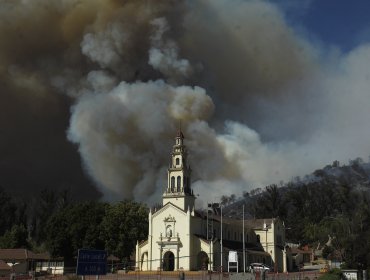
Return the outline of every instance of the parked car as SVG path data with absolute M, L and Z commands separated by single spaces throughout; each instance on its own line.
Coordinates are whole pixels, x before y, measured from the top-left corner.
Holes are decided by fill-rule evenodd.
M 262 271 L 269 272 L 273 270 L 268 266 L 262 263 L 251 263 L 250 266 L 250 271 L 253 272 L 264 272 Z

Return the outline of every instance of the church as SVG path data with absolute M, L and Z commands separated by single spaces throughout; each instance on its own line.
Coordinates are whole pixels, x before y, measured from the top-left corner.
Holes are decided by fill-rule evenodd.
M 136 268 L 140 271 L 175 271 L 179 270 L 190 271 L 202 270 L 219 271 L 227 271 L 229 263 L 229 252 L 235 255 L 232 265 L 239 267 L 240 272 L 251 263 L 263 263 L 269 266 L 276 272 L 287 272 L 287 259 L 285 247 L 285 224 L 277 218 L 245 220 L 240 220 L 223 217 L 218 209 L 199 210 L 195 209 L 195 198 L 191 184 L 191 169 L 187 162 L 187 150 L 184 144 L 184 136 L 180 129 L 177 133 L 171 155 L 171 160 L 168 170 L 167 185 L 163 194 L 162 206 L 149 211 L 148 239 L 136 243 Z

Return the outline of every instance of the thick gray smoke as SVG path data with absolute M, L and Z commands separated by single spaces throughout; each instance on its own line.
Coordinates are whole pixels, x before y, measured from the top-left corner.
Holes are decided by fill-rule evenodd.
M 193 188 L 202 196 L 217 199 L 223 194 L 237 193 L 308 173 L 334 160 L 346 161 L 359 156 L 367 157 L 370 150 L 369 131 L 366 127 L 370 120 L 369 103 L 370 46 L 362 45 L 347 54 L 317 46 L 298 34 L 285 22 L 283 13 L 274 5 L 265 1 L 219 0 L 182 1 L 166 0 L 158 1 L 133 0 L 119 1 L 35 0 L 31 1 L 4 1 L 0 9 L 0 31 L 4 38 L 0 43 L 0 73 L 3 84 L 2 89 L 7 100 L 19 100 L 30 105 L 31 109 L 17 108 L 19 115 L 28 114 L 32 108 L 48 123 L 55 123 L 51 117 L 60 102 L 68 97 L 72 104 L 67 138 L 78 147 L 85 171 L 107 200 L 134 199 L 150 203 L 158 201 L 165 185 L 166 171 L 173 139 L 181 120 L 193 170 Z

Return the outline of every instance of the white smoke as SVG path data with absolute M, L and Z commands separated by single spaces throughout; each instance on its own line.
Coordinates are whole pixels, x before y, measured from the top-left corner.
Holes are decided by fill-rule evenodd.
M 107 189 L 112 197 L 125 197 L 141 199 L 162 191 L 161 187 L 155 184 L 159 178 L 164 178 L 158 174 L 164 173 L 163 163 L 169 160 L 169 156 L 173 131 L 177 131 L 173 120 L 192 122 L 208 119 L 213 111 L 213 104 L 211 98 L 205 94 L 204 89 L 197 87 L 192 88 L 187 86 L 173 87 L 160 80 L 156 81 L 140 82 L 130 84 L 123 82 L 109 92 L 101 93 L 92 93 L 83 95 L 73 108 L 69 137 L 71 141 L 78 143 L 88 172 L 102 190 Z
M 366 127 L 370 120 L 369 105 L 370 71 L 370 46 L 364 44 L 344 54 L 309 41 L 287 24 L 282 11 L 272 3 L 265 1 L 220 0 L 184 1 L 174 4 L 170 1 L 113 1 L 71 0 L 42 2 L 43 1 L 13 1 L 0 8 L 0 31 L 4 39 L 0 42 L 1 78 L 11 94 L 39 101 L 43 98 L 54 98 L 56 90 L 69 96 L 73 101 L 67 139 L 77 144 L 86 172 L 107 199 L 134 199 L 151 203 L 160 201 L 160 196 L 166 183 L 166 171 L 174 136 L 181 120 L 192 170 L 194 192 L 210 200 L 233 193 L 240 194 L 244 191 L 304 175 L 335 160 L 346 161 L 350 158 L 367 157 L 370 150 L 369 131 Z M 17 33 L 18 26 L 26 26 Z
M 190 75 L 192 71 L 189 61 L 185 59 L 178 59 L 178 48 L 175 42 L 171 40 L 163 41 L 164 33 L 169 31 L 167 20 L 164 18 L 156 18 L 151 23 L 156 29 L 154 33 L 151 37 L 151 42 L 152 46 L 149 50 L 149 64 L 153 66 L 154 69 L 158 70 L 166 76 L 171 78 L 171 80 L 175 81 L 181 77 L 186 77 Z
M 351 87 L 346 90 L 337 72 L 323 64 L 319 65 L 316 58 L 317 49 L 298 36 L 285 24 L 280 11 L 274 5 L 254 1 L 244 2 L 235 0 L 235 6 L 227 6 L 225 1 L 212 1 L 195 4 L 186 17 L 185 48 L 183 52 L 202 62 L 206 71 L 210 71 L 211 79 L 207 78 L 198 83 L 207 87 L 210 80 L 215 83 L 213 91 L 219 101 L 217 105 L 234 111 L 227 114 L 239 113 L 241 121 L 251 119 L 253 124 L 272 139 L 267 142 L 262 141 L 259 133 L 242 123 L 226 119 L 224 129 L 217 132 L 207 123 L 213 111 L 213 104 L 203 89 L 183 87 L 174 88 L 161 81 L 120 85 L 108 95 L 83 98 L 76 104 L 71 124 L 70 134 L 74 141 L 80 144 L 82 155 L 89 172 L 101 188 L 123 196 L 141 200 L 153 195 L 152 201 L 158 198 L 164 185 L 166 156 L 172 144 L 169 140 L 174 133 L 176 121 L 182 120 L 185 124 L 185 131 L 193 165 L 196 191 L 204 197 L 215 197 L 214 193 L 240 193 L 244 190 L 290 179 L 339 158 L 355 156 L 370 147 L 366 144 L 347 147 L 348 139 L 359 133 L 355 125 L 361 121 L 343 113 L 343 107 L 356 106 L 349 94 L 353 89 L 353 79 L 359 73 L 345 73 Z M 163 16 L 149 22 L 154 28 L 150 36 L 148 64 L 160 72 L 172 82 L 181 81 L 181 76 L 188 77 L 192 70 L 188 59 L 179 59 L 179 46 L 174 40 L 163 36 L 170 31 L 169 23 Z M 79 115 L 80 107 L 92 98 L 94 102 L 86 107 L 87 112 L 94 112 L 88 120 L 83 116 L 83 126 L 95 127 L 96 117 L 102 118 L 100 129 L 93 129 L 95 138 L 89 132 L 74 126 Z M 243 107 L 249 109 L 254 106 L 261 109 L 262 121 L 252 119 L 248 111 L 243 117 Z M 343 130 L 330 128 L 338 123 L 336 113 L 348 120 L 355 120 Z M 123 44 L 125 36 L 123 31 L 122 36 L 112 45 Z M 291 140 L 283 138 L 285 133 L 298 135 Z M 98 46 L 106 41 L 105 36 L 101 38 L 96 37 Z M 349 58 L 337 58 L 344 61 L 357 59 L 353 53 Z M 355 67 L 350 72 L 356 71 L 357 61 L 343 68 Z M 99 135 L 106 135 L 100 144 L 95 142 Z M 204 15 L 211 10 L 217 15 L 210 18 Z M 108 61 L 99 64 L 104 68 L 114 61 Z M 363 122 L 368 121 L 369 114 L 364 111 Z M 112 94 L 120 99 L 110 104 Z M 216 110 L 214 118 L 225 117 Z M 349 132 L 344 138 L 337 134 L 344 131 Z M 115 37 L 108 32 L 109 42 Z M 301 139 L 301 135 L 308 135 L 307 139 Z M 340 86 L 334 94 L 335 85 Z M 274 136 L 269 130 L 279 133 Z M 343 104 L 330 103 L 348 101 Z M 269 112 L 276 114 L 276 120 Z M 94 56 L 95 62 L 100 56 Z M 359 93 L 360 97 L 369 98 Z M 215 54 L 213 48 L 219 51 Z

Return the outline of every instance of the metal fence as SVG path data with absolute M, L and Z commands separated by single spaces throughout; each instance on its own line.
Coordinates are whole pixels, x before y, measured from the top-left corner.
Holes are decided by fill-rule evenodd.
M 151 271 L 131 271 L 127 273 L 116 273 L 104 275 L 96 276 L 78 276 L 75 274 L 59 275 L 51 276 L 53 275 L 37 276 L 16 276 L 0 277 L 0 280 L 229 280 L 229 273 L 219 273 L 204 271 L 170 271 L 157 271 L 159 272 Z
M 96 276 L 83 276 L 85 277 L 78 276 L 74 273 L 71 273 L 63 275 L 55 275 L 33 276 L 23 275 L 0 277 L 0 280 L 314 280 L 318 279 L 321 274 L 317 271 L 307 271 L 287 273 L 259 273 L 261 272 L 253 273 L 235 273 L 203 271 L 183 271 L 130 271 L 126 273 L 122 271 L 117 273 L 110 273 L 106 275 Z

